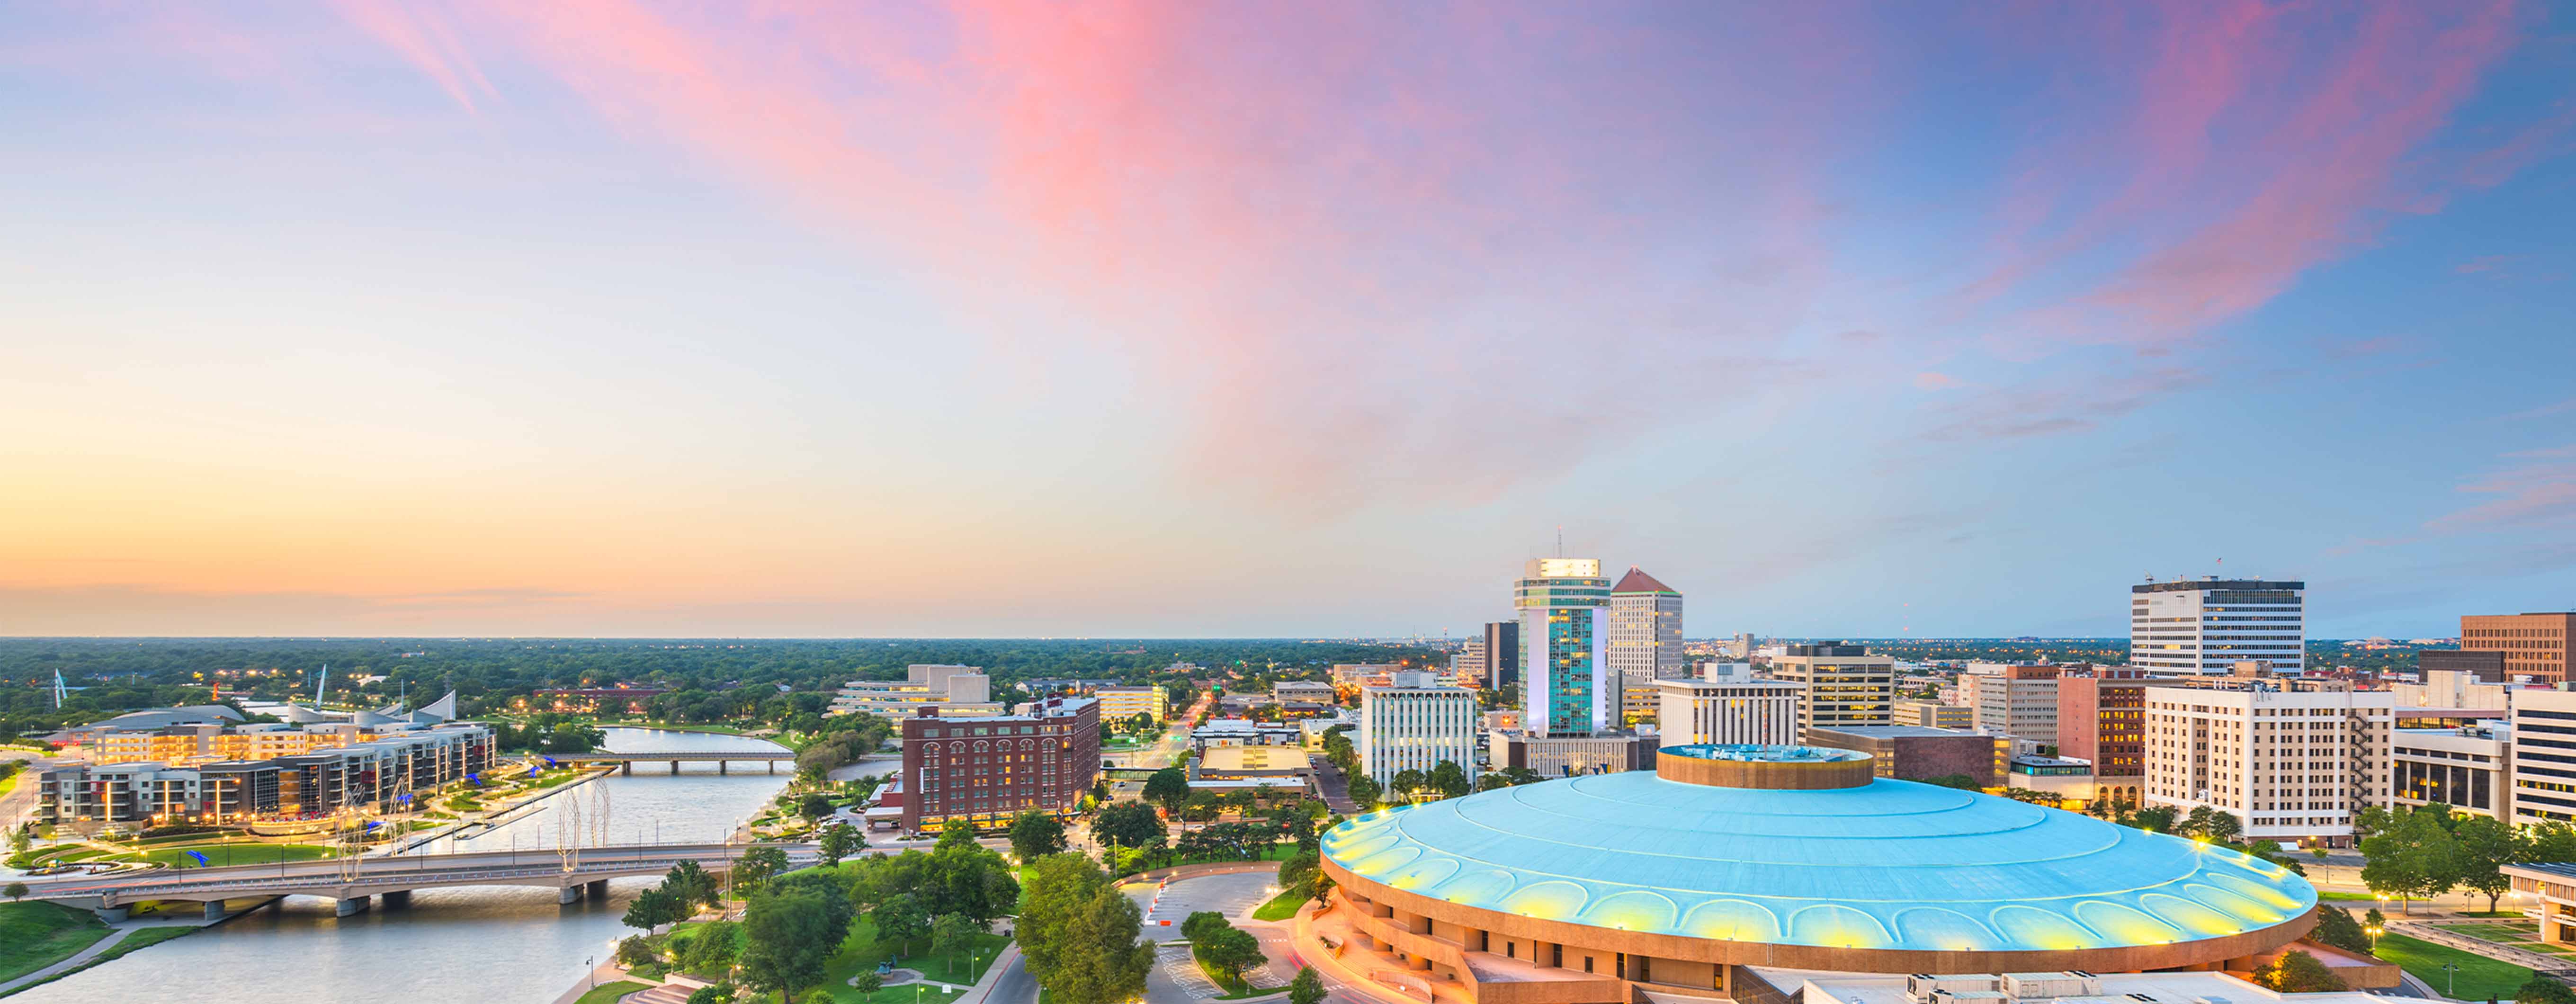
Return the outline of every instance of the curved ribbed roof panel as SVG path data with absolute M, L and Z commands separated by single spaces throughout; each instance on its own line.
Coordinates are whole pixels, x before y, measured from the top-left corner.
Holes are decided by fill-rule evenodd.
M 1790 944 L 1936 950 L 2039 950 L 2156 944 L 2223 936 L 2274 926 L 2315 906 L 2314 888 L 2288 869 L 2235 852 L 2003 798 L 1885 778 L 1860 787 L 1822 790 L 1741 789 L 1679 783 L 1636 770 L 1514 787 L 1358 817 L 1324 835 L 1323 854 L 1359 876 L 1461 905 L 1635 931 Z

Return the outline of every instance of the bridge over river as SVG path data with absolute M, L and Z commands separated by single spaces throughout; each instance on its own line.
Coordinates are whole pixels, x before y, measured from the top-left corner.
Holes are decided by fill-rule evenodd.
M 719 764 L 719 773 L 726 773 L 730 762 L 766 762 L 772 774 L 780 762 L 793 763 L 797 753 L 791 750 L 777 749 L 773 750 L 709 750 L 619 753 L 605 752 L 541 754 L 545 758 L 559 763 L 574 764 L 620 764 L 623 773 L 631 774 L 637 762 L 668 762 L 672 773 L 678 774 L 680 764 L 713 762 Z
M 151 869 L 107 874 L 27 878 L 28 897 L 95 910 L 111 921 L 123 919 L 127 903 L 167 900 L 204 902 L 208 917 L 221 917 L 229 899 L 309 895 L 335 898 L 342 916 L 366 909 L 373 897 L 382 896 L 390 904 L 404 902 L 415 889 L 452 886 L 501 885 L 553 887 L 561 890 L 561 902 L 571 904 L 585 894 L 605 898 L 610 878 L 661 875 L 682 861 L 693 861 L 712 872 L 724 872 L 755 846 L 775 846 L 785 851 L 792 866 L 810 863 L 816 856 L 815 844 L 726 844 L 631 845 L 347 858 L 186 869 Z

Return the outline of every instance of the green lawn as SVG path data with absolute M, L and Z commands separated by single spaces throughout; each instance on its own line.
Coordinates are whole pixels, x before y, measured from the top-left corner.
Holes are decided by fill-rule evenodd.
M 599 985 L 578 998 L 577 1004 L 614 1004 L 618 999 L 626 994 L 647 989 L 649 984 L 631 981 L 617 981 Z
M 1303 890 L 1289 890 L 1281 893 L 1254 911 L 1252 916 L 1257 920 L 1280 921 L 1293 918 L 1298 910 L 1309 898 Z
M 835 1001 L 844 1004 L 913 1004 L 917 997 L 924 1004 L 955 999 L 934 987 L 921 991 L 910 985 L 882 988 L 873 995 L 863 995 L 847 981 L 862 972 L 872 971 L 879 962 L 893 955 L 895 967 L 919 970 L 931 981 L 970 987 L 992 963 L 1009 939 L 988 933 L 974 938 L 973 953 L 963 949 L 948 956 L 931 953 L 927 939 L 911 944 L 917 955 L 896 956 L 897 945 L 877 943 L 873 922 L 862 916 L 851 925 L 851 934 L 827 965 L 827 979 L 822 989 Z
M 301 844 L 221 843 L 174 846 L 153 848 L 142 856 L 144 860 L 176 868 L 211 867 L 234 865 L 273 864 L 283 860 L 292 862 L 321 859 L 329 854 L 329 849 L 318 845 Z M 203 866 L 187 854 L 191 851 L 202 854 L 207 860 Z
M 0 980 L 13 979 L 67 958 L 107 935 L 109 929 L 93 914 L 44 902 L 0 903 Z
M 2456 949 L 2393 933 L 2384 935 L 2375 943 L 2374 954 L 2399 965 L 2407 972 L 2423 980 L 2436 991 L 2461 1000 L 2509 999 L 2534 974 L 2530 969 Z M 2442 968 L 2445 963 L 2459 966 L 2455 983 Z
M 2321 900 L 2334 901 L 2344 901 L 2373 902 L 2380 898 L 2370 893 L 2357 893 L 2321 890 L 2317 893 Z

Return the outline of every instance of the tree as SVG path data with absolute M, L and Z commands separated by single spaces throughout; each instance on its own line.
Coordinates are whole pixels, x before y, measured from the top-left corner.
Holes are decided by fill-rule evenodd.
M 649 964 L 657 960 L 657 952 L 650 939 L 641 934 L 620 939 L 617 944 L 616 956 L 620 965 L 630 970 L 637 967 Z
M 1420 792 L 1427 784 L 1426 774 L 1416 769 L 1408 768 L 1397 772 L 1391 779 L 1387 789 L 1399 798 L 1411 798 Z
M 901 949 L 898 954 L 909 955 L 909 943 L 931 936 L 931 917 L 912 894 L 895 894 L 879 902 L 869 915 L 881 939 L 893 941 Z
M 1321 874 L 1319 854 L 1314 851 L 1302 850 L 1280 864 L 1278 871 L 1278 883 L 1283 892 L 1299 892 L 1301 900 L 1309 894 L 1315 879 Z
M 818 855 L 825 864 L 837 866 L 842 859 L 867 846 L 864 836 L 855 828 L 846 823 L 836 822 L 824 827 L 819 840 Z
M 2126 824 L 2149 832 L 2172 833 L 2176 831 L 2178 811 L 2174 806 L 2157 806 L 2137 810 L 2125 820 Z
M 1123 803 L 1106 806 L 1092 818 L 1091 835 L 1100 844 L 1132 848 L 1159 847 L 1166 841 L 1167 831 L 1164 823 L 1151 806 L 1141 803 Z
M 1244 984 L 1243 972 L 1266 961 L 1258 940 L 1252 934 L 1227 925 L 1210 932 L 1202 939 L 1193 941 L 1193 953 L 1228 981 L 1240 987 Z
M 796 810 L 799 816 L 809 820 L 819 819 L 831 815 L 834 809 L 829 794 L 817 791 L 807 793 L 799 799 Z
M 971 834 L 959 829 L 955 839 L 944 833 L 938 846 L 930 853 L 921 890 L 924 908 L 932 914 L 959 913 L 982 925 L 1013 911 L 1020 890 L 1008 863 L 997 853 L 974 842 Z
M 873 994 L 883 987 L 883 977 L 872 970 L 863 970 L 860 974 L 852 979 L 850 985 L 854 987 L 862 998 Z
M 770 877 L 786 871 L 788 863 L 784 850 L 775 846 L 764 845 L 752 848 L 741 855 L 735 865 L 733 878 L 735 887 L 740 890 L 756 890 Z
M 2489 912 L 2495 912 L 2498 900 L 2511 886 L 2511 878 L 2500 871 L 2503 866 L 2520 862 L 2525 849 L 2510 825 L 2492 817 L 2476 816 L 2460 821 L 2451 834 L 2457 849 L 2459 884 L 2489 899 Z
M 2307 951 L 2293 949 L 2286 952 L 2274 962 L 2258 969 L 2255 974 L 2257 982 L 2284 993 L 2340 992 L 2348 989 L 2347 984 Z
M 974 921 L 959 913 L 947 913 L 936 917 L 932 922 L 932 940 L 933 950 L 941 954 L 947 961 L 950 969 L 954 970 L 954 954 L 957 948 L 969 943 L 979 928 Z
M 1318 975 L 1310 966 L 1301 966 L 1289 985 L 1289 1004 L 1320 1004 L 1328 994 Z
M 2526 827 L 2527 848 L 2523 857 L 2527 862 L 2563 862 L 2576 861 L 2576 826 L 2564 821 L 2553 820 Z
M 12 881 L 4 887 L 0 887 L 0 895 L 6 895 L 14 902 L 22 900 L 30 891 L 28 886 L 24 882 Z
M 1436 764 L 1426 777 L 1426 783 L 1445 798 L 1460 797 L 1470 792 L 1471 785 L 1463 769 L 1455 761 L 1443 760 Z
M 1180 931 L 1185 939 L 1196 942 L 1210 936 L 1215 931 L 1232 927 L 1229 920 L 1221 913 L 1213 911 L 1197 911 L 1188 915 L 1180 926 Z
M 676 895 L 662 885 L 644 890 L 632 903 L 621 919 L 623 924 L 649 932 L 660 925 L 685 919 L 695 912 L 692 907 L 682 903 Z
M 2514 993 L 2516 1004 L 2576 1004 L 2576 991 L 2548 976 L 2535 974 Z
M 1926 784 L 1961 790 L 1980 791 L 1984 786 L 1974 778 L 1965 774 L 1951 774 L 1920 779 Z
M 1042 857 L 1061 852 L 1067 847 L 1063 824 L 1048 813 L 1031 810 L 1020 813 L 1015 817 L 1009 831 L 1009 837 L 1014 855 L 1024 864 Z
M 680 964 L 685 971 L 706 976 L 720 976 L 728 971 L 739 954 L 741 938 L 740 926 L 730 921 L 715 921 L 696 928 L 684 947 Z
M 713 907 L 723 905 L 722 888 L 714 876 L 693 860 L 684 860 L 675 865 L 664 877 L 662 888 L 668 890 L 686 906 L 690 915 L 701 907 Z
M 2361 845 L 2366 859 L 2361 875 L 2365 885 L 2378 894 L 2399 896 L 2403 907 L 2412 898 L 2431 898 L 2454 887 L 2462 876 L 2460 847 L 2440 817 L 2449 814 L 2446 806 L 2424 806 L 2428 810 L 2392 815 L 2396 818 L 2381 823 Z
M 1381 801 L 1383 794 L 1380 785 L 1366 774 L 1354 774 L 1349 777 L 1347 791 L 1348 797 L 1364 811 L 1375 808 Z
M 2347 910 L 2322 904 L 2316 909 L 2317 923 L 2309 935 L 2310 940 L 2333 947 L 2366 954 L 2371 952 L 2371 942 L 2362 927 Z
M 1489 771 L 1478 778 L 1475 784 L 1475 790 L 1479 792 L 1494 790 L 1511 786 L 1511 780 L 1503 773 Z
M 1143 789 L 1142 796 L 1145 801 L 1162 806 L 1167 813 L 1176 814 L 1186 802 L 1190 794 L 1186 775 L 1180 767 L 1166 767 L 1149 776 Z
M 835 931 L 845 931 L 856 918 L 856 908 L 849 899 L 838 876 L 829 871 L 806 870 L 775 877 L 767 883 L 767 892 L 776 895 L 810 893 L 821 900 L 826 910 L 827 925 Z
M 830 925 L 830 907 L 818 894 L 810 889 L 755 895 L 746 912 L 743 928 L 747 940 L 739 961 L 745 982 L 755 990 L 780 992 L 783 1004 L 792 1004 L 794 989 L 810 986 L 824 979 L 826 962 L 846 935 L 846 927 L 835 929 Z
M 1015 932 L 1029 970 L 1057 1004 L 1113 1004 L 1141 995 L 1153 958 L 1151 942 L 1138 942 L 1142 916 L 1133 902 L 1111 885 L 1108 874 L 1080 855 L 1062 854 L 1041 859 L 1031 868 Z

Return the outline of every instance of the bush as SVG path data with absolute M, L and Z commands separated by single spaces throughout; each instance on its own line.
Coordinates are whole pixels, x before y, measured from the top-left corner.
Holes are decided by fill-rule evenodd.
M 729 982 L 719 982 L 698 989 L 687 998 L 687 1004 L 727 1004 L 737 995 L 734 986 Z

